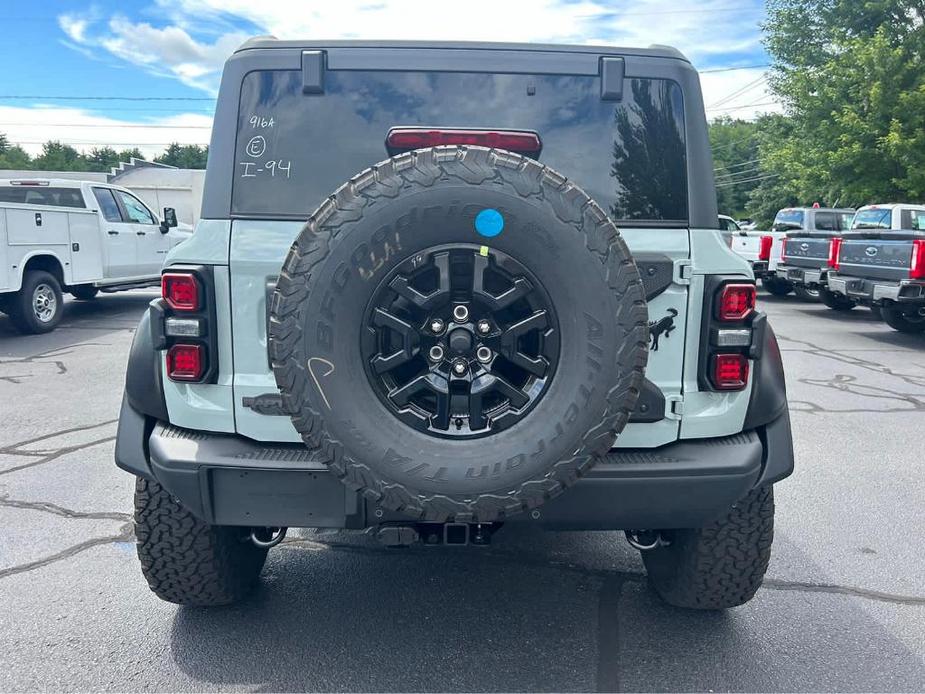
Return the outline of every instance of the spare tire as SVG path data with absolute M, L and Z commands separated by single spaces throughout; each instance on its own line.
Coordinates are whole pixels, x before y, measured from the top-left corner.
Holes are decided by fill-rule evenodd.
M 627 246 L 604 211 L 567 178 L 535 161 L 508 152 L 475 147 L 445 146 L 402 154 L 364 171 L 342 186 L 314 212 L 287 254 L 271 304 L 269 348 L 275 379 L 296 429 L 341 480 L 377 505 L 427 521 L 491 522 L 539 505 L 571 485 L 608 451 L 634 409 L 647 360 L 647 309 L 641 279 Z

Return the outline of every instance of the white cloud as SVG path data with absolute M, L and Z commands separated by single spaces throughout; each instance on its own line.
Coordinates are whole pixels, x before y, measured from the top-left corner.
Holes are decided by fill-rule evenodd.
M 108 20 L 106 30 L 98 30 L 90 17 L 68 14 L 59 17 L 59 25 L 73 43 L 82 47 L 100 47 L 117 58 L 141 67 L 156 75 L 173 77 L 190 86 L 211 93 L 216 93 L 224 60 L 247 38 L 247 33 L 231 32 L 220 35 L 213 42 L 196 40 L 183 28 L 174 25 L 158 28 L 146 22 L 133 22 L 119 14 Z
M 757 24 L 763 12 L 759 4 L 731 6 L 728 0 L 642 0 L 617 5 L 611 0 L 433 0 L 308 2 L 304 0 L 280 0 L 262 3 L 251 0 L 158 0 L 157 6 L 167 25 L 160 28 L 118 15 L 111 18 L 106 29 L 97 30 L 94 13 L 61 15 L 59 22 L 72 41 L 80 45 L 92 45 L 157 74 L 170 74 L 189 85 L 213 92 L 224 59 L 248 36 L 238 28 L 245 23 L 279 38 L 429 40 L 536 42 L 645 46 L 653 43 L 675 45 L 696 62 L 719 56 L 757 50 L 760 33 Z
M 0 106 L 0 129 L 13 144 L 19 144 L 32 155 L 41 153 L 43 143 L 48 140 L 56 140 L 72 145 L 79 150 L 88 151 L 94 147 L 109 145 L 118 150 L 138 147 L 147 158 L 162 153 L 167 143 L 176 142 L 183 144 L 205 144 L 209 141 L 212 119 L 206 114 L 182 114 L 142 121 L 128 121 L 96 115 L 83 109 L 38 105 L 33 107 Z

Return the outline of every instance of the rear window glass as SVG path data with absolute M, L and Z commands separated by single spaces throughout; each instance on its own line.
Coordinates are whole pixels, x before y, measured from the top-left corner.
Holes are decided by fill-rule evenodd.
M 387 156 L 384 141 L 391 127 L 417 126 L 535 130 L 544 142 L 539 160 L 572 179 L 618 220 L 686 221 L 688 216 L 686 150 L 681 89 L 669 80 L 628 79 L 621 102 L 601 101 L 598 76 L 527 75 L 474 73 L 360 71 L 328 71 L 323 95 L 303 95 L 301 71 L 250 72 L 243 80 L 240 100 L 232 213 L 245 216 L 305 218 L 344 181 Z
M 815 216 L 815 227 L 817 230 L 832 231 L 838 230 L 837 222 L 835 213 L 831 212 L 817 212 Z
M 0 187 L 0 202 L 25 204 L 45 206 L 55 206 L 77 208 L 85 208 L 85 204 L 80 190 L 75 188 L 63 188 L 28 186 L 10 186 L 8 187 Z
M 855 214 L 852 226 L 853 229 L 890 229 L 892 212 L 890 209 L 869 209 L 860 211 Z
M 854 212 L 840 212 L 837 213 L 839 221 L 839 230 L 846 230 L 850 228 L 854 216 Z
M 801 210 L 782 210 L 777 213 L 772 226 L 776 229 L 802 229 L 804 218 L 804 212 Z

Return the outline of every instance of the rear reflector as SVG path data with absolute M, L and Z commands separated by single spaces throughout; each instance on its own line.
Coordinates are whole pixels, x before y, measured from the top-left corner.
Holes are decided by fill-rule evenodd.
M 828 257 L 827 262 L 828 267 L 838 270 L 840 269 L 839 256 L 840 250 L 842 243 L 842 239 L 838 237 L 835 237 L 830 240 Z
M 190 344 L 175 344 L 168 350 L 166 358 L 167 373 L 170 379 L 176 381 L 196 381 L 200 380 L 205 370 L 204 349 L 202 345 Z
M 739 354 L 718 354 L 713 357 L 712 372 L 713 385 L 720 390 L 741 390 L 747 385 L 748 375 L 748 361 L 745 355 Z
M 165 321 L 164 334 L 168 337 L 200 337 L 203 333 L 201 320 L 197 318 L 186 318 L 168 317 Z
M 163 273 L 162 278 L 162 296 L 170 307 L 177 311 L 197 311 L 200 307 L 200 295 L 198 282 L 193 274 L 187 273 Z
M 715 332 L 715 337 L 714 342 L 717 347 L 750 347 L 752 338 L 752 331 L 749 327 L 744 329 L 720 329 Z
M 717 309 L 717 317 L 724 321 L 741 321 L 750 315 L 755 308 L 756 302 L 756 290 L 754 284 L 727 284 L 722 288 Z
M 771 256 L 771 250 L 773 242 L 773 237 L 769 236 L 762 236 L 760 239 L 758 259 L 764 261 L 769 261 Z
M 445 145 L 472 145 L 502 149 L 534 156 L 538 155 L 543 147 L 538 133 L 527 131 L 497 130 L 408 128 L 391 128 L 386 139 L 386 146 L 390 155 L 406 151 Z
M 910 279 L 925 279 L 925 240 L 913 240 L 913 245 L 910 264 L 910 270 L 909 275 Z

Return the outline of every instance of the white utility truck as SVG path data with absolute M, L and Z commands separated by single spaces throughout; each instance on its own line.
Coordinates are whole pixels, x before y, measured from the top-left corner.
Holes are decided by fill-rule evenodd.
M 23 333 L 42 333 L 52 331 L 61 320 L 63 305 L 62 292 L 68 292 L 81 301 L 93 299 L 99 291 L 110 292 L 159 285 L 162 265 L 169 249 L 189 237 L 190 233 L 177 229 L 176 214 L 172 208 L 165 208 L 163 221 L 136 196 L 126 189 L 98 182 L 58 179 L 0 180 L 0 311 L 8 314 L 16 327 Z

